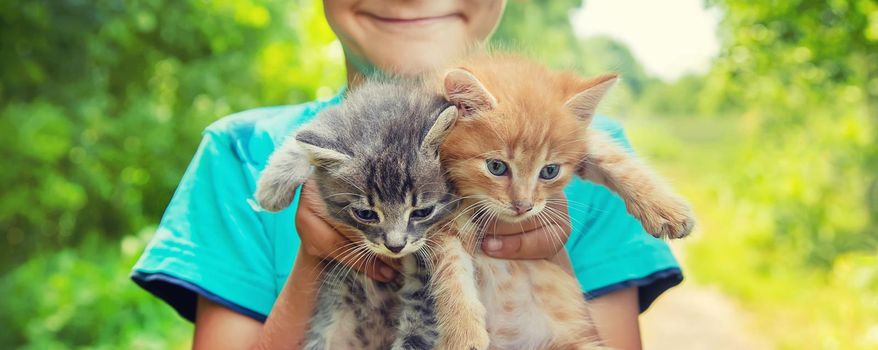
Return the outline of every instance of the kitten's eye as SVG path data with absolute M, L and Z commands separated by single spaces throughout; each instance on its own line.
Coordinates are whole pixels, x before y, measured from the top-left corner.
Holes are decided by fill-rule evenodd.
M 410 217 L 414 219 L 422 219 L 428 217 L 433 212 L 434 208 L 435 207 L 431 206 L 429 207 L 423 208 L 415 210 L 411 212 Z
M 543 167 L 540 172 L 539 177 L 545 180 L 549 180 L 557 177 L 560 171 L 560 164 L 550 164 Z
M 500 160 L 494 159 L 489 159 L 485 162 L 490 173 L 496 176 L 502 176 L 507 173 L 508 167 L 506 163 Z
M 375 211 L 366 209 L 352 209 L 353 214 L 359 219 L 366 222 L 378 222 L 378 215 Z

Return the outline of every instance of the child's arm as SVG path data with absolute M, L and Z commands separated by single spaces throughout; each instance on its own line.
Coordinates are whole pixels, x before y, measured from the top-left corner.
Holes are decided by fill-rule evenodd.
M 639 304 L 637 287 L 629 287 L 597 297 L 589 302 L 588 306 L 589 314 L 597 329 L 599 335 L 604 345 L 611 349 L 641 350 L 642 346 L 639 325 Z M 570 274 L 575 276 L 572 265 L 566 250 L 562 250 L 550 260 Z
M 638 287 L 630 287 L 601 296 L 590 301 L 589 306 L 590 315 L 596 326 L 601 339 L 608 348 L 615 349 L 638 350 L 642 348 L 639 324 L 639 316 Z
M 319 260 L 300 250 L 292 271 L 265 324 L 220 305 L 199 297 L 193 344 L 193 349 L 300 349 L 308 328 L 307 328 L 319 284 Z
M 296 225 L 302 242 L 291 272 L 264 325 L 248 317 L 220 305 L 205 301 L 199 303 L 197 314 L 194 348 L 199 349 L 300 349 L 307 331 L 308 322 L 313 312 L 313 306 L 321 280 L 322 260 L 328 258 L 337 258 L 339 253 L 338 247 L 346 246 L 349 242 L 346 238 L 321 218 L 317 213 L 322 205 L 316 192 L 316 186 L 311 181 L 302 190 L 296 214 Z M 393 279 L 393 270 L 380 261 L 372 264 L 359 263 L 351 267 L 378 280 L 388 281 Z M 338 260 L 346 264 L 351 261 Z M 378 269 L 388 269 L 384 273 Z
M 234 311 L 224 306 L 200 296 L 198 297 L 195 327 L 195 333 L 193 339 L 193 349 L 247 349 L 253 347 L 258 337 L 262 324 L 257 320 Z
M 308 254 L 301 248 L 292 271 L 271 312 L 262 329 L 256 349 L 301 349 L 304 343 L 317 294 L 320 284 L 320 259 Z

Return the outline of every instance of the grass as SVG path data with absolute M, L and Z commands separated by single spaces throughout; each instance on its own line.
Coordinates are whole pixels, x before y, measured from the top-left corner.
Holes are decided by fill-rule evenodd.
M 624 122 L 637 151 L 672 181 L 677 189 L 692 201 L 699 219 L 699 227 L 685 246 L 687 269 L 697 283 L 717 285 L 726 293 L 739 301 L 753 321 L 748 327 L 752 332 L 762 335 L 780 349 L 878 349 L 878 259 L 874 253 L 854 251 L 836 256 L 825 268 L 803 262 L 803 251 L 778 243 L 778 237 L 791 234 L 777 217 L 777 205 L 763 199 L 771 194 L 756 193 L 757 186 L 750 187 L 744 172 L 762 168 L 771 169 L 775 164 L 753 164 L 759 158 L 752 158 L 752 141 L 745 126 L 731 119 L 655 118 L 639 117 Z M 783 186 L 786 179 L 769 179 L 769 185 Z M 784 161 L 795 160 L 796 154 L 781 155 Z

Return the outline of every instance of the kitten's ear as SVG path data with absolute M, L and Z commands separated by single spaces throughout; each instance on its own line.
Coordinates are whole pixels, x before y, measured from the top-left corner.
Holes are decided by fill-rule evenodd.
M 288 137 L 281 147 L 272 154 L 258 181 L 256 192 L 256 198 L 262 208 L 274 212 L 282 210 L 289 206 L 295 193 L 295 188 L 305 182 L 310 174 L 310 165 L 307 152 L 299 146 L 299 142 L 292 137 Z
M 599 103 L 612 86 L 617 82 L 618 78 L 617 74 L 609 74 L 592 79 L 589 83 L 591 86 L 575 95 L 564 104 L 569 110 L 573 112 L 575 116 L 589 124 L 593 116 Z
M 350 160 L 352 156 L 331 148 L 330 143 L 322 136 L 312 131 L 304 130 L 297 134 L 295 138 L 300 148 L 306 151 L 309 156 L 308 158 L 314 166 L 325 168 L 335 168 Z
M 272 212 L 276 212 L 284 209 L 289 206 L 294 196 L 296 188 L 307 180 L 311 172 L 311 165 L 326 167 L 334 167 L 350 159 L 350 156 L 320 145 L 327 143 L 320 136 L 313 132 L 303 130 L 293 137 L 289 137 L 270 157 L 267 165 L 259 179 L 256 192 L 256 197 L 261 207 Z
M 491 95 L 480 81 L 469 72 L 463 69 L 457 68 L 447 72 L 444 79 L 444 92 L 445 98 L 459 109 L 463 117 L 468 117 L 480 111 L 490 110 L 496 107 L 497 100 Z
M 438 151 L 440 146 L 453 127 L 459 114 L 458 109 L 454 106 L 449 106 L 441 112 L 436 121 L 430 129 L 421 144 L 421 151 L 425 154 L 438 156 Z

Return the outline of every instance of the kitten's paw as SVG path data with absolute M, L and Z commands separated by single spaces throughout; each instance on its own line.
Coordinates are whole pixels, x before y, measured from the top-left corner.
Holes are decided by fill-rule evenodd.
M 671 200 L 653 202 L 648 206 L 642 206 L 635 209 L 633 214 L 640 220 L 647 232 L 654 236 L 659 238 L 666 237 L 672 239 L 676 239 L 685 237 L 690 234 L 695 225 L 695 219 L 691 209 L 687 203 L 681 198 L 675 197 Z
M 421 335 L 410 335 L 401 339 L 397 339 L 392 345 L 391 350 L 429 350 L 434 348 L 434 343 L 435 339 L 431 339 L 425 336 Z
M 467 331 L 459 332 L 453 332 L 456 334 L 447 334 L 439 339 L 439 345 L 436 349 L 451 350 L 461 349 L 464 350 L 488 350 L 488 348 L 491 344 L 491 340 L 485 327 L 483 325 L 477 328 L 475 327 L 467 328 Z
M 477 332 L 477 334 L 447 337 L 441 341 L 437 349 L 448 350 L 460 349 L 465 350 L 489 350 L 490 341 L 488 333 L 485 331 L 483 332 Z

